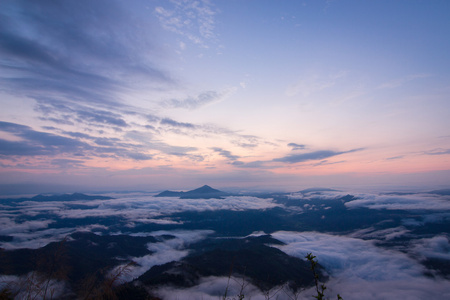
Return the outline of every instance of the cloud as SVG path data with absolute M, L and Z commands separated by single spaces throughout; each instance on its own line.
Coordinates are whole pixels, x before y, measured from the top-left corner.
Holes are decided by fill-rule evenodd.
M 298 199 L 311 201 L 312 200 L 319 198 L 322 200 L 336 200 L 345 196 L 349 194 L 346 192 L 339 191 L 335 190 L 325 190 L 318 188 L 319 189 L 311 188 L 313 189 L 304 190 L 300 192 L 296 192 L 288 194 L 288 198 L 293 199 Z
M 0 235 L 7 235 L 17 233 L 30 232 L 42 229 L 44 229 L 48 228 L 49 223 L 50 224 L 54 222 L 51 220 L 44 220 L 26 221 L 21 223 L 17 223 L 13 221 L 9 218 L 2 217 L 1 219 L 0 217 L 0 224 L 2 229 L 0 229 Z
M 363 239 L 389 240 L 392 240 L 403 236 L 407 234 L 411 231 L 402 226 L 398 227 L 385 229 L 379 230 L 378 230 L 373 227 L 362 229 L 355 232 L 348 236 L 353 237 Z
M 40 120 L 58 125 L 45 127 L 48 132 L 40 132 L 27 127 L 3 128 L 22 140 L 0 139 L 0 154 L 7 156 L 43 156 L 68 155 L 89 157 L 122 158 L 137 160 L 153 160 L 154 153 L 150 154 L 148 150 L 157 150 L 170 155 L 184 156 L 194 161 L 204 159 L 201 155 L 186 154 L 194 147 L 178 147 L 156 142 L 148 147 L 150 143 L 131 144 L 118 141 L 128 132 L 145 126 L 156 134 L 164 134 L 164 129 L 177 134 L 184 134 L 183 130 L 192 129 L 204 130 L 193 124 L 155 116 L 154 120 L 163 130 L 158 133 L 155 126 L 140 123 L 145 117 L 145 113 L 123 104 L 123 95 L 131 90 L 164 88 L 175 84 L 170 75 L 156 67 L 154 57 L 159 57 L 155 37 L 152 33 L 152 19 L 135 14 L 129 14 L 120 1 L 88 1 L 66 2 L 56 4 L 23 0 L 0 3 L 0 53 L 4 59 L 0 62 L 0 88 L 11 94 L 35 99 L 35 108 Z M 220 92 L 207 91 L 194 98 L 182 102 L 191 108 L 222 99 L 233 89 Z M 209 5 L 191 3 L 192 9 L 204 17 L 203 33 L 207 36 L 206 16 Z M 52 166 L 69 167 L 68 159 L 72 159 L 72 167 L 81 167 L 73 159 L 56 157 Z M 143 3 L 135 2 L 132 9 L 140 9 Z M 67 126 L 77 126 L 76 130 L 67 130 Z M 131 116 L 136 123 L 129 122 Z M 92 133 L 97 132 L 101 137 Z
M 404 155 L 399 155 L 401 156 L 397 156 L 386 158 L 386 160 L 395 160 L 404 158 Z
M 417 300 L 426 299 L 444 299 L 450 297 L 450 291 L 447 280 L 439 279 L 435 279 L 424 277 L 416 277 L 402 280 L 371 281 L 361 280 L 356 278 L 348 279 L 336 278 L 327 282 L 327 294 L 332 295 L 340 294 L 343 299 L 353 300 L 364 299 L 368 300 L 391 299 L 413 299 Z M 303 297 L 309 294 L 302 293 Z
M 76 228 L 52 228 L 50 229 L 38 230 L 34 231 L 9 233 L 11 234 L 8 235 L 13 236 L 13 241 L 9 242 L 0 242 L 0 247 L 8 250 L 25 248 L 32 249 L 37 249 L 43 247 L 48 244 L 54 242 L 58 242 L 64 239 L 68 235 L 76 231 Z
M 337 73 L 326 76 L 317 75 L 312 75 L 310 74 L 296 83 L 288 87 L 285 92 L 286 95 L 291 97 L 300 94 L 304 97 L 307 97 L 315 93 L 328 89 L 332 87 L 337 83 L 339 79 L 346 76 L 346 72 L 342 71 Z
M 323 159 L 348 153 L 350 153 L 360 151 L 364 149 L 360 148 L 358 149 L 354 149 L 347 151 L 343 151 L 339 152 L 328 150 L 322 150 L 313 152 L 298 154 L 294 154 L 288 155 L 284 157 L 274 159 L 271 161 L 278 162 L 291 163 L 295 163 L 307 161 L 312 160 L 323 160 Z
M 68 159 L 53 159 L 52 161 L 51 159 L 51 164 L 54 165 L 58 166 L 61 168 L 75 168 L 83 166 L 84 161 L 80 160 Z
M 122 153 L 124 154 L 123 155 L 134 160 L 140 161 L 145 160 L 149 160 L 153 159 L 153 156 L 151 155 L 146 154 L 142 153 L 132 152 L 126 151 Z
M 413 243 L 413 247 L 412 252 L 418 254 L 423 257 L 430 258 L 435 258 L 442 259 L 450 261 L 450 240 L 448 234 L 446 235 L 440 235 L 430 238 L 425 238 L 417 240 Z
M 341 236 L 337 236 L 313 232 L 276 232 L 271 235 L 287 245 L 275 246 L 290 255 L 302 258 L 308 253 L 313 253 L 331 276 L 330 280 L 326 283 L 328 296 L 339 293 L 344 299 L 366 299 L 370 300 L 381 299 L 411 299 L 444 298 L 450 296 L 450 287 L 447 280 L 429 278 L 424 275 L 424 267 L 404 253 L 380 248 L 375 246 L 372 242 Z
M 66 228 L 47 228 L 59 219 L 75 219 L 70 222 L 78 223 L 76 219 L 97 218 L 103 219 L 109 217 L 117 218 L 117 223 L 133 228 L 140 224 L 156 223 L 161 224 L 183 224 L 170 218 L 170 214 L 187 211 L 202 211 L 225 210 L 242 211 L 250 209 L 255 210 L 262 210 L 282 206 L 271 199 L 245 196 L 232 196 L 221 199 L 186 199 L 158 197 L 153 197 L 145 192 L 126 195 L 113 195 L 118 198 L 107 200 L 47 201 L 24 201 L 17 207 L 13 204 L 6 203 L 0 212 L 0 234 L 9 235 L 15 237 L 12 241 L 0 243 L 0 247 L 7 249 L 26 248 L 39 248 L 49 243 L 63 239 L 66 235 L 76 231 L 102 229 L 101 225 Z M 176 236 L 179 240 L 167 241 L 165 246 L 160 243 L 161 247 L 169 247 L 176 249 L 170 253 L 171 257 L 187 254 L 176 251 L 184 251 L 183 245 L 190 243 L 211 233 L 210 231 L 177 231 L 170 233 Z M 164 260 L 164 253 L 162 249 L 158 257 L 142 257 L 140 264 L 145 265 Z M 12 220 L 17 217 L 36 217 L 40 215 L 44 215 L 53 220 L 35 220 L 17 223 Z M 150 235 L 163 235 L 165 232 L 159 231 Z M 150 233 L 137 233 L 136 235 L 147 235 Z
M 106 124 L 121 127 L 127 127 L 128 125 L 119 115 L 108 111 L 92 110 L 90 111 L 77 111 L 77 116 L 79 121 L 81 121 L 102 124 Z
M 424 154 L 429 155 L 445 155 L 450 154 L 450 149 L 444 149 L 441 148 L 437 149 L 432 149 L 434 150 L 424 152 Z
M 116 93 L 125 87 L 138 82 L 136 78 L 144 79 L 148 82 L 171 85 L 172 81 L 165 72 L 154 67 L 154 63 L 149 59 L 147 54 L 151 49 L 156 50 L 152 41 L 153 37 L 150 32 L 145 32 L 137 26 L 136 16 L 127 15 L 127 9 L 123 9 L 118 1 L 97 1 L 93 4 L 89 1 L 63 2 L 56 4 L 45 1 L 23 1 L 8 1 L 0 3 L 0 17 L 1 21 L 0 32 L 0 52 L 3 58 L 0 67 L 2 71 L 2 88 L 13 94 L 29 96 L 36 99 L 50 94 L 67 101 L 113 105 L 117 106 L 120 100 Z M 135 36 L 139 31 L 139 39 Z M 139 49 L 146 49 L 145 53 Z
M 24 140 L 20 141 L 9 141 L 0 139 L 0 154 L 8 156 L 23 156 L 46 155 L 54 155 L 62 153 L 75 153 L 93 149 L 90 145 L 71 138 L 64 137 L 49 133 L 36 131 L 27 126 L 18 124 L 0 121 L 0 131 L 11 133 Z
M 72 125 L 76 124 L 79 126 L 82 124 L 89 126 L 90 128 L 94 127 L 101 128 L 112 128 L 117 130 L 121 130 L 129 126 L 123 116 L 123 112 L 119 113 L 102 109 L 96 109 L 86 105 L 70 103 L 64 101 L 42 98 L 38 98 L 35 110 L 44 115 L 39 119 L 49 121 L 59 124 L 67 124 Z
M 41 149 L 34 147 L 34 145 L 24 142 L 9 141 L 0 139 L 0 155 L 11 156 L 11 155 L 24 156 L 42 155 L 45 154 Z
M 245 163 L 240 161 L 236 161 L 236 162 L 232 163 L 236 166 L 240 168 L 246 168 L 265 169 L 274 169 L 278 167 L 269 165 L 270 161 L 257 161 L 247 162 Z
M 94 156 L 101 157 L 102 155 L 129 158 L 136 160 L 146 160 L 153 159 L 151 155 L 141 151 L 139 145 L 120 143 L 119 140 L 111 139 L 105 140 L 90 136 L 86 134 L 80 134 L 71 132 L 68 134 L 77 138 L 71 138 L 49 133 L 36 131 L 29 127 L 18 124 L 0 121 L 0 131 L 8 132 L 22 139 L 22 141 L 11 141 L 0 139 L 0 155 L 9 156 L 55 156 L 61 154 L 67 154 L 86 157 Z M 52 164 L 66 167 L 70 166 L 74 167 L 82 165 L 82 161 L 71 159 L 62 159 L 58 158 L 52 160 Z M 103 142 L 103 145 L 108 144 L 108 147 L 100 147 L 78 140 L 78 138 L 88 139 Z
M 195 129 L 197 126 L 191 123 L 189 123 L 179 122 L 169 118 L 163 118 L 160 123 L 162 125 L 168 125 L 172 127 L 178 128 L 189 129 Z
M 215 231 L 208 230 L 194 230 L 192 231 L 178 230 L 172 231 L 158 231 L 147 233 L 129 234 L 133 236 L 153 236 L 162 241 L 155 243 L 151 243 L 147 244 L 147 249 L 153 253 L 151 254 L 140 257 L 132 257 L 130 259 L 138 264 L 137 266 L 132 266 L 129 271 L 121 277 L 121 279 L 128 282 L 142 275 L 152 267 L 156 265 L 161 265 L 173 261 L 178 261 L 189 254 L 189 250 L 187 250 L 187 246 L 202 240 Z M 165 235 L 170 235 L 176 237 L 172 239 L 164 239 L 160 237 Z M 119 269 L 125 265 L 120 265 L 114 268 Z
M 303 144 L 290 143 L 287 145 L 293 149 L 291 150 L 302 150 L 306 148 L 307 147 Z
M 190 152 L 193 152 L 199 149 L 195 147 L 185 146 L 180 146 L 170 145 L 161 141 L 157 141 L 153 140 L 151 135 L 147 132 L 138 131 L 134 130 L 135 131 L 129 131 L 123 135 L 125 138 L 130 139 L 141 144 L 144 148 L 157 150 L 169 155 L 182 156 L 190 157 L 191 156 Z M 168 119 L 169 127 L 173 127 L 178 128 L 179 127 L 183 128 L 183 123 L 177 122 L 173 120 Z M 191 128 L 188 124 L 186 128 Z
M 291 255 L 303 259 L 306 254 L 312 252 L 330 275 L 330 280 L 325 283 L 327 287 L 325 295 L 332 298 L 339 293 L 343 298 L 352 300 L 361 299 L 373 300 L 384 299 L 425 299 L 429 297 L 438 299 L 450 296 L 450 288 L 447 281 L 440 278 L 433 279 L 423 275 L 424 267 L 404 253 L 376 247 L 372 242 L 343 236 L 337 236 L 314 232 L 292 232 L 280 231 L 272 234 L 273 237 L 285 243 L 285 245 L 272 245 Z M 243 278 L 205 277 L 200 279 L 199 285 L 185 289 L 164 286 L 156 290 L 157 295 L 170 299 L 182 298 L 187 299 L 216 299 L 222 296 L 227 289 L 230 297 L 238 295 L 243 282 Z M 244 291 L 245 297 L 253 299 L 267 299 L 260 290 L 247 282 Z M 314 287 L 301 291 L 297 299 L 310 299 L 315 292 Z M 281 300 L 293 299 L 289 292 L 283 289 L 275 296 Z M 436 239 L 437 243 L 447 246 L 449 240 Z
M 324 160 L 322 161 L 321 161 L 317 163 L 313 164 L 313 166 L 331 165 L 336 164 L 347 162 L 344 159 L 343 161 L 329 162 L 328 160 Z
M 399 87 L 411 81 L 415 81 L 413 80 L 431 77 L 431 74 L 412 74 L 414 75 L 409 75 L 404 77 L 392 80 L 388 82 L 386 82 L 382 84 L 377 88 L 381 89 L 390 89 Z
M 94 140 L 97 145 L 106 146 L 114 146 L 119 143 L 121 142 L 121 140 L 117 138 L 108 138 L 103 137 L 99 138 L 95 138 L 95 140 Z M 94 138 L 87 135 L 78 135 L 79 137 L 92 139 Z
M 236 163 L 236 162 L 240 157 L 236 155 L 231 154 L 231 152 L 227 150 L 222 149 L 222 148 L 215 147 L 210 149 L 214 150 L 213 151 L 218 153 L 222 156 L 233 162 L 233 164 Z
M 195 97 L 189 97 L 185 99 L 181 100 L 176 99 L 172 99 L 160 102 L 160 105 L 165 108 L 182 108 L 192 110 L 202 107 L 209 104 L 219 102 L 228 96 L 236 90 L 235 88 L 231 88 L 221 92 L 211 91 L 207 91 L 201 93 Z
M 173 1 L 164 3 L 165 7 L 159 6 L 155 8 L 155 12 L 163 28 L 186 38 L 193 43 L 201 46 L 207 48 L 207 41 L 215 40 L 214 25 L 215 23 L 214 18 L 215 12 L 210 2 L 205 0 L 199 1 L 188 0 L 186 1 Z
M 384 250 L 375 246 L 371 242 L 342 236 L 337 236 L 313 232 L 287 232 L 279 231 L 271 235 L 287 245 L 275 246 L 288 254 L 304 259 L 307 253 L 312 253 L 317 256 L 319 261 L 332 276 L 345 276 L 351 278 L 357 278 L 369 281 L 384 281 L 404 279 L 415 277 L 421 277 L 424 270 L 422 266 L 402 253 L 388 250 Z
M 204 155 L 199 153 L 191 153 L 200 149 L 192 147 L 170 145 L 161 141 L 159 137 L 168 132 L 191 137 L 227 137 L 231 142 L 241 147 L 256 147 L 259 143 L 266 143 L 258 137 L 249 135 L 243 135 L 233 131 L 210 124 L 196 124 L 188 122 L 182 122 L 166 117 L 122 111 L 98 109 L 82 104 L 70 103 L 65 101 L 45 99 L 37 104 L 36 111 L 42 114 L 41 120 L 57 122 L 61 120 L 66 124 L 77 124 L 77 130 L 62 130 L 52 126 L 45 127 L 55 133 L 46 133 L 52 135 L 80 145 L 79 149 L 72 151 L 73 155 L 88 157 L 125 158 L 136 160 L 149 160 L 154 158 L 156 153 L 149 153 L 152 149 L 167 155 L 183 157 L 193 162 L 204 161 Z M 5 155 L 9 153 L 15 153 L 29 156 L 38 155 L 54 155 L 63 153 L 55 151 L 47 153 L 43 152 L 40 146 L 36 147 L 25 141 L 6 141 L 0 141 Z M 130 123 L 126 121 L 130 116 L 145 123 L 149 122 L 153 125 L 134 123 Z M 18 132 L 23 129 L 16 128 L 14 132 Z M 63 152 L 70 154 L 70 150 Z M 144 127 L 146 131 L 141 131 Z M 122 142 L 128 140 L 132 142 Z
M 357 230 L 345 236 L 314 232 L 298 232 L 278 231 L 271 235 L 286 244 L 274 246 L 289 254 L 301 258 L 310 252 L 317 256 L 320 264 L 324 266 L 331 278 L 327 283 L 327 294 L 332 298 L 338 293 L 346 299 L 424 299 L 428 294 L 432 299 L 450 296 L 448 281 L 439 277 L 431 278 L 423 274 L 428 271 L 413 257 L 421 259 L 430 258 L 450 259 L 449 252 L 450 247 L 448 234 L 442 233 L 433 237 L 415 238 L 407 225 L 387 228 L 379 223 L 371 227 Z M 39 219 L 22 222 L 14 221 L 25 216 L 52 215 L 64 218 L 79 218 L 92 217 L 101 218 L 115 216 L 118 224 L 129 224 L 134 236 L 155 236 L 159 242 L 146 245 L 153 254 L 129 258 L 139 264 L 131 269 L 130 276 L 123 278 L 128 281 L 138 276 L 155 265 L 180 259 L 189 254 L 187 245 L 200 241 L 214 232 L 210 230 L 139 231 L 137 224 L 161 220 L 163 224 L 175 224 L 176 220 L 170 220 L 170 214 L 183 211 L 226 210 L 240 211 L 250 209 L 263 209 L 283 206 L 276 203 L 272 199 L 231 196 L 224 199 L 194 199 L 162 198 L 153 197 L 148 193 L 136 193 L 112 195 L 117 199 L 106 200 L 86 200 L 51 202 L 24 201 L 17 204 L 4 202 L 0 212 L 0 234 L 13 236 L 13 241 L 0 243 L 0 247 L 7 249 L 28 248 L 39 248 L 50 242 L 59 241 L 72 232 L 85 230 L 92 231 L 98 229 L 107 230 L 106 226 L 95 224 L 87 226 L 67 228 L 49 228 L 54 222 Z M 170 298 L 179 296 L 185 299 L 201 297 L 205 299 L 217 299 L 228 285 L 228 278 L 216 277 L 201 278 L 198 285 L 187 289 L 175 289 L 171 287 L 160 287 L 157 294 Z M 359 200 L 370 200 L 369 205 L 373 203 L 390 204 L 397 200 L 402 206 L 419 203 L 436 208 L 449 200 L 447 196 L 420 193 L 404 195 L 366 194 L 360 193 L 355 195 L 358 199 L 346 202 L 347 205 Z M 321 191 L 316 188 L 302 192 L 291 194 L 288 198 L 308 200 L 314 206 L 314 199 L 336 200 L 348 193 L 337 191 Z M 252 285 L 247 285 L 245 292 L 246 298 L 265 299 L 263 294 Z M 238 294 L 242 278 L 230 278 L 230 297 Z M 379 241 L 398 242 L 399 238 L 412 239 L 401 245 L 397 244 L 389 249 L 377 246 Z M 313 292 L 310 288 L 301 292 L 301 297 L 310 298 Z M 449 218 L 447 213 L 440 213 L 440 215 L 432 214 L 434 220 Z M 278 299 L 291 299 L 282 290 Z M 417 218 L 419 213 L 405 214 L 405 216 Z M 163 239 L 164 235 L 174 235 L 175 239 Z M 262 232 L 255 232 L 250 236 L 260 236 Z M 78 220 L 62 220 L 61 224 Z M 55 216 L 55 222 L 60 222 Z
M 233 277 L 219 277 L 212 276 L 208 277 L 200 278 L 198 285 L 185 289 L 164 286 L 159 288 L 154 292 L 163 299 L 185 299 L 192 300 L 196 299 L 213 300 L 222 299 L 226 290 L 228 297 L 225 299 L 238 299 L 237 296 L 241 291 L 242 284 L 246 285 L 242 291 L 246 299 L 260 300 L 267 299 L 258 288 L 241 278 Z M 289 298 L 284 297 L 281 292 L 276 299 L 282 300 L 286 300 Z
M 368 283 L 363 280 L 353 279 L 353 281 L 340 279 L 332 279 L 326 283 L 327 288 L 325 295 L 330 295 L 330 299 L 335 298 L 335 295 L 339 293 L 345 299 L 355 300 L 360 299 L 376 300 L 381 299 L 427 299 L 428 295 L 435 299 L 440 299 L 449 295 L 448 282 L 441 280 L 434 280 L 427 278 L 418 278 L 412 282 L 398 280 L 391 282 L 386 281 L 380 282 L 372 282 Z M 227 289 L 227 295 L 233 300 L 240 293 L 243 280 L 245 287 L 243 291 L 245 298 L 256 300 L 263 300 L 268 298 L 258 288 L 247 282 L 242 278 L 230 277 L 205 277 L 200 279 L 199 285 L 184 289 L 166 286 L 156 289 L 156 294 L 164 299 L 188 299 L 192 300 L 196 299 L 213 300 L 221 298 Z M 312 295 L 316 294 L 315 288 L 309 288 L 300 292 L 297 299 L 311 299 Z M 279 300 L 286 300 L 293 299 L 293 295 L 283 289 L 277 293 L 275 298 Z
M 126 144 L 112 138 L 120 138 L 120 133 L 143 125 L 128 122 L 130 115 L 135 120 L 143 117 L 141 112 L 132 112 L 135 108 L 123 105 L 122 96 L 132 90 L 160 88 L 175 84 L 170 75 L 156 67 L 153 57 L 157 57 L 159 49 L 153 44 L 157 41 L 152 33 L 152 20 L 137 14 L 130 14 L 120 1 L 97 1 L 93 3 L 84 0 L 75 2 L 63 2 L 56 5 L 46 1 L 42 2 L 22 0 L 0 3 L 0 53 L 3 59 L 0 63 L 0 88 L 7 93 L 35 100 L 35 111 L 40 115 L 37 119 L 59 125 L 54 127 L 46 126 L 46 132 L 35 131 L 29 127 L 2 128 L 21 139 L 0 139 L 0 153 L 11 158 L 18 156 L 67 156 L 86 157 L 121 158 L 137 160 L 148 160 L 154 158 L 142 144 Z M 80 167 L 72 157 L 57 157 L 47 161 L 53 166 L 68 167 L 71 158 L 73 167 Z M 138 2 L 131 4 L 138 10 L 143 3 Z M 77 126 L 76 130 L 67 130 L 68 126 Z M 102 136 L 89 135 L 95 132 Z M 142 23 L 148 25 L 143 29 Z
M 30 130 L 31 128 L 27 126 L 19 124 L 8 122 L 6 122 L 0 121 L 0 130 L 3 131 L 17 134 L 21 134 L 22 133 Z
M 404 210 L 420 210 L 431 211 L 450 210 L 450 201 L 444 197 L 438 195 L 426 194 L 391 195 L 382 195 L 365 193 L 367 194 L 357 194 L 357 199 L 345 203 L 345 206 L 349 208 L 357 208 L 364 207 L 372 209 Z
M 241 134 L 238 132 L 212 124 L 198 124 L 186 122 L 181 122 L 168 118 L 162 118 L 160 119 L 154 116 L 151 116 L 151 122 L 159 123 L 156 129 L 160 132 L 165 132 L 169 131 L 176 134 L 192 137 L 199 137 L 203 138 L 207 137 L 224 138 L 228 139 L 231 143 L 243 148 L 251 148 L 256 147 L 261 144 L 267 144 L 274 145 L 274 144 L 264 140 L 258 136 Z

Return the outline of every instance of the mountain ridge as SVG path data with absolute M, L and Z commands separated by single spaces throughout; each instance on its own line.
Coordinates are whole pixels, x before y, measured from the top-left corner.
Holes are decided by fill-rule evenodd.
M 36 201 L 41 201 L 45 202 L 52 201 L 64 201 L 87 200 L 109 200 L 114 199 L 113 197 L 98 195 L 88 195 L 81 193 L 75 193 L 69 194 L 40 194 L 32 197 L 12 198 L 5 198 L 0 200 L 6 202 L 13 202 Z
M 230 194 L 213 188 L 207 185 L 203 185 L 203 186 L 196 189 L 187 191 L 188 192 L 182 192 L 184 191 L 179 192 L 167 190 L 155 195 L 155 197 L 179 197 L 183 199 L 200 199 L 223 198 L 221 197 L 226 196 L 230 195 Z

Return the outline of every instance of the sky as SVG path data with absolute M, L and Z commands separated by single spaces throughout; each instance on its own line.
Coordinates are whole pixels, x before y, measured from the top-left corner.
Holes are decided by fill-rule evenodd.
M 92 1 L 7 1 L 0 2 L 0 194 L 92 190 L 139 190 L 186 189 L 208 184 L 217 188 L 248 190 L 294 190 L 314 186 L 332 187 L 345 186 L 360 187 L 421 188 L 448 187 L 450 175 L 450 85 L 450 1 L 286 1 L 251 0 L 241 1 L 174 0 Z

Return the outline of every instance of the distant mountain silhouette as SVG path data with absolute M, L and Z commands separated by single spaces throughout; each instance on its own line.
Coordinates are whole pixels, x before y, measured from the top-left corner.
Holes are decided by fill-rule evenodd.
M 450 195 L 450 189 L 442 189 L 438 190 L 435 190 L 428 192 L 432 194 L 445 195 L 443 196 L 447 195 Z
M 313 193 L 328 192 L 339 191 L 335 189 L 325 188 L 309 188 L 307 189 L 301 190 L 300 193 Z
M 205 185 L 201 187 L 196 189 L 185 192 L 165 191 L 155 196 L 156 197 L 179 197 L 183 199 L 201 199 L 220 198 L 229 195 L 229 194 L 213 188 L 207 185 Z
M 154 196 L 157 197 L 179 197 L 183 194 L 185 193 L 183 192 L 178 192 L 166 190 L 167 191 L 164 191 Z
M 72 194 L 47 195 L 40 194 L 30 198 L 16 198 L 2 199 L 2 201 L 14 202 L 33 201 L 63 201 L 86 200 L 107 200 L 114 199 L 113 197 L 94 195 L 93 196 L 80 193 L 74 193 Z

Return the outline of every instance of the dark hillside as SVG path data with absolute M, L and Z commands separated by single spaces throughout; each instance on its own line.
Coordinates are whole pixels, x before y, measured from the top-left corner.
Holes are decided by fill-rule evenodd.
M 262 237 L 251 237 L 243 239 L 209 239 L 193 246 L 196 251 L 179 262 L 172 262 L 159 266 L 155 266 L 138 278 L 137 281 L 150 286 L 165 284 L 187 287 L 194 286 L 202 276 L 227 276 L 231 275 L 243 277 L 264 291 L 288 282 L 293 289 L 314 285 L 309 263 L 300 259 L 288 255 L 278 249 L 265 245 L 268 242 L 275 244 L 281 243 L 267 235 Z

